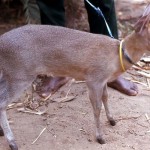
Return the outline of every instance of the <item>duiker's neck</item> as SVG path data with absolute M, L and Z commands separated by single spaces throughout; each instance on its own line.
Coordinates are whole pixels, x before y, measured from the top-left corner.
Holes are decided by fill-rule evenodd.
M 144 43 L 145 43 L 143 36 L 137 34 L 137 33 L 134 32 L 128 36 L 124 39 L 123 46 L 123 47 L 125 50 L 129 55 L 129 56 L 134 63 L 135 63 L 140 60 L 140 59 L 146 51 L 148 49 L 146 48 Z M 125 67 L 127 68 L 131 67 L 131 65 L 127 60 L 123 60 L 125 61 Z

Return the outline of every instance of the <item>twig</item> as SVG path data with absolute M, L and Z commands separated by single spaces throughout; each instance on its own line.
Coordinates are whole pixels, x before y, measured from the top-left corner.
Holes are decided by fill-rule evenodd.
M 149 74 L 149 72 L 141 67 L 133 66 L 132 66 L 134 69 L 139 70 L 141 71 Z
M 67 86 L 71 86 L 75 81 L 75 79 L 73 79 L 69 82 L 71 83 Z
M 26 109 L 23 107 L 16 110 L 20 112 L 32 114 L 41 115 L 45 113 L 46 113 L 47 109 L 46 109 L 42 111 L 33 111 L 29 109 L 26 108 Z
M 150 82 L 148 78 L 146 78 L 147 84 L 150 89 Z
M 125 120 L 133 119 L 136 119 L 142 116 L 140 115 L 136 117 L 132 116 L 134 117 L 127 117 L 115 119 L 118 121 Z
M 137 83 L 147 87 L 147 84 L 144 83 L 134 79 L 132 79 L 124 78 L 135 83 Z
M 66 94 L 66 95 L 63 99 L 63 100 L 67 98 L 69 94 L 69 93 L 71 90 L 71 86 L 75 81 L 75 79 L 72 79 L 70 82 L 69 86 L 68 84 L 69 89 Z
M 75 81 L 75 84 L 85 83 L 85 81 Z
M 150 119 L 147 113 L 146 112 L 145 116 L 149 124 L 150 124 Z
M 51 93 L 42 101 L 46 101 L 53 95 Z
M 70 90 L 71 92 L 71 86 L 67 92 L 66 97 L 65 95 L 64 99 L 68 97 Z
M 150 78 L 150 74 L 148 73 L 146 73 L 142 71 L 137 71 L 137 73 L 145 77 Z
M 7 110 L 12 109 L 18 107 L 23 106 L 23 103 L 12 103 L 8 105 Z
M 71 83 L 68 85 L 69 88 L 67 92 L 65 97 L 61 99 L 63 100 L 60 101 L 65 101 L 68 97 L 69 94 L 71 90 L 71 86 L 75 81 L 75 79 L 73 79 L 69 82 Z
M 40 133 L 38 136 L 32 143 L 33 144 L 37 141 L 46 129 L 48 127 L 45 127 Z

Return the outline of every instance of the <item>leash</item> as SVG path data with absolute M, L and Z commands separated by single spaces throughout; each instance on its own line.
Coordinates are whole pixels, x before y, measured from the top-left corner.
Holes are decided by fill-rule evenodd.
M 98 16 L 102 17 L 105 23 L 107 29 L 110 37 L 114 38 L 111 31 L 109 26 L 100 8 L 99 7 L 95 7 L 91 2 L 88 1 L 90 0 L 84 0 L 97 12 Z

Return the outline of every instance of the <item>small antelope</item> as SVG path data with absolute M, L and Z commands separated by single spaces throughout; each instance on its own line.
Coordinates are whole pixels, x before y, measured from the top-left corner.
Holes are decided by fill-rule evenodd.
M 106 142 L 103 138 L 99 120 L 102 103 L 103 103 L 106 111 L 106 115 L 111 125 L 115 125 L 115 121 L 110 112 L 108 106 L 107 82 L 115 79 L 124 72 L 121 67 L 127 69 L 132 66 L 131 61 L 128 61 L 129 59 L 136 63 L 146 51 L 150 49 L 150 3 L 144 11 L 143 15 L 135 25 L 135 31 L 124 39 L 121 43 L 122 47 L 120 47 L 120 57 L 119 52 L 120 40 L 109 38 L 108 36 L 88 33 L 66 28 L 47 25 L 27 25 L 8 32 L 0 36 L 0 90 L 0 116 L 1 134 L 3 131 L 11 149 L 12 150 L 19 150 L 8 122 L 6 114 L 6 109 L 9 103 L 15 101 L 26 88 L 30 86 L 38 74 L 52 74 L 56 76 L 65 76 L 74 78 L 78 80 L 85 80 L 89 91 L 89 96 L 93 109 L 96 128 L 96 140 L 102 144 Z M 121 54 L 123 49 L 123 57 Z

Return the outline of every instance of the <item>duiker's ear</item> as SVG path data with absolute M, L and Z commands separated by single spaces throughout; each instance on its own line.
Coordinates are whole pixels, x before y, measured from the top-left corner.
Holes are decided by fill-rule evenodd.
M 149 28 L 150 18 L 150 2 L 145 9 L 142 16 L 137 22 L 134 27 L 135 32 L 140 33 L 141 33 L 145 30 L 143 29 L 148 29 Z
M 146 28 L 147 28 L 147 21 L 146 23 L 147 16 L 142 16 L 136 23 L 134 27 L 135 32 L 139 33 L 138 32 L 140 33 L 141 32 Z
M 148 32 L 150 35 L 150 22 L 148 25 Z

